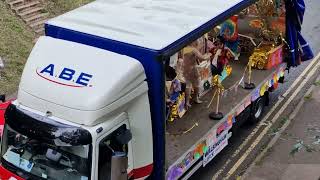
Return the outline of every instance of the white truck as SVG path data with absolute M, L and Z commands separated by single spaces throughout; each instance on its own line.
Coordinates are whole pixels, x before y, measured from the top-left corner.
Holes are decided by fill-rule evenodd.
M 187 0 L 154 1 L 148 0 L 99 0 L 47 21 L 45 27 L 46 35 L 39 38 L 32 51 L 25 66 L 19 87 L 17 99 L 1 105 L 6 109 L 4 117 L 4 128 L 2 137 L 1 154 L 0 179 L 57 179 L 61 180 L 144 179 L 187 179 L 196 170 L 210 162 L 227 144 L 234 129 L 249 118 L 258 121 L 268 100 L 268 90 L 273 91 L 284 78 L 285 64 L 276 65 L 269 70 L 253 70 L 252 82 L 256 85 L 254 89 L 249 90 L 238 87 L 221 100 L 220 110 L 226 115 L 220 120 L 212 120 L 207 117 L 213 108 L 206 108 L 212 96 L 212 84 L 206 84 L 207 90 L 202 97 L 205 103 L 197 105 L 193 104 L 183 116 L 173 122 L 166 122 L 166 82 L 170 81 L 165 75 L 171 57 L 186 46 L 232 16 L 256 1 L 250 0 L 226 0 L 222 1 L 204 0 L 197 1 Z M 229 62 L 233 69 L 231 75 L 222 82 L 226 90 L 238 82 L 248 62 L 248 56 L 240 55 L 240 61 Z M 281 47 L 277 58 L 283 60 Z

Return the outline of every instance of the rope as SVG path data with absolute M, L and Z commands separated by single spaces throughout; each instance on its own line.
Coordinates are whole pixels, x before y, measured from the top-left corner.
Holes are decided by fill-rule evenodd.
M 194 128 L 199 126 L 198 122 L 194 123 L 194 125 L 188 129 L 179 133 L 166 133 L 169 135 L 176 136 L 180 136 L 188 133 L 192 131 Z

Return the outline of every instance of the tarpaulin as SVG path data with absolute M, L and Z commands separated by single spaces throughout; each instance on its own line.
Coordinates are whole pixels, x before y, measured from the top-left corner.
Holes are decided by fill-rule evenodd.
M 297 66 L 299 65 L 301 61 L 305 61 L 310 60 L 314 57 L 313 53 L 309 45 L 305 39 L 303 37 L 301 33 L 302 26 L 304 13 L 305 11 L 305 5 L 304 0 L 286 0 L 286 33 L 286 37 L 288 42 L 289 48 L 289 57 L 287 61 L 288 67 L 292 67 Z

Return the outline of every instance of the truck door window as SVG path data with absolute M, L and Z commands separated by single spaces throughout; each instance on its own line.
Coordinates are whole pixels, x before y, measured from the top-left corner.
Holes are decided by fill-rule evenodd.
M 126 131 L 126 127 L 127 126 L 123 125 L 105 138 L 100 142 L 99 146 L 99 150 L 98 169 L 98 179 L 101 180 L 110 180 L 111 178 L 111 159 L 114 151 L 115 152 L 124 152 L 128 153 L 128 146 L 127 144 L 123 145 L 119 143 L 116 139 L 116 137 L 119 133 L 124 131 L 125 129 Z

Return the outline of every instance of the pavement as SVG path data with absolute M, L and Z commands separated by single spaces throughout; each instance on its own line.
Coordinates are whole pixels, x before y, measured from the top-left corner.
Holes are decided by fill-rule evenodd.
M 320 109 L 319 111 L 320 103 L 320 75 L 300 101 L 301 106 L 297 105 L 294 115 L 288 124 L 288 126 L 280 132 L 275 132 L 275 134 L 280 133 L 276 138 L 276 140 L 273 146 L 268 146 L 266 150 L 262 154 L 261 158 L 257 158 L 253 165 L 252 165 L 241 179 L 250 180 L 320 180 Z

